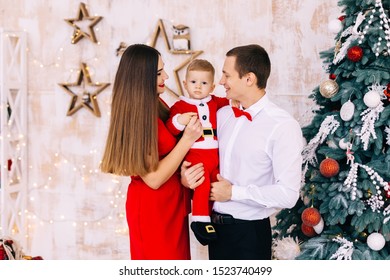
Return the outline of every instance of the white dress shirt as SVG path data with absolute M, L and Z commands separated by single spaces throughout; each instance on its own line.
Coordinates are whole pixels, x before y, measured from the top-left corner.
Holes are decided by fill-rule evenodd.
M 233 184 L 231 200 L 224 202 L 215 202 L 213 209 L 220 213 L 230 214 L 237 219 L 252 220 L 267 218 L 282 208 L 292 208 L 296 203 L 299 197 L 301 174 L 302 158 L 301 154 L 303 146 L 302 130 L 298 122 L 288 113 L 270 101 L 266 94 L 257 102 L 244 111 L 251 113 L 252 121 L 250 121 L 244 116 L 236 118 L 233 113 L 232 108 L 228 106 L 220 109 L 217 114 L 217 129 L 219 141 L 220 169 L 220 175 Z

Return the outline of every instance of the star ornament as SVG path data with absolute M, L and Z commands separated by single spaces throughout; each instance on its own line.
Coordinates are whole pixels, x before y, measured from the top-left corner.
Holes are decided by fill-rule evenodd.
M 71 43 L 75 44 L 83 38 L 85 37 L 89 39 L 93 42 L 96 43 L 98 42 L 93 28 L 102 18 L 101 16 L 89 16 L 89 14 L 85 4 L 84 3 L 80 3 L 79 10 L 77 15 L 76 18 L 72 19 L 65 19 L 66 22 L 74 28 L 74 30 Z M 80 25 L 85 25 L 85 21 L 89 21 L 89 26 L 88 24 L 87 28 L 89 32 L 83 31 Z
M 177 93 L 171 89 L 166 86 L 167 91 L 177 97 L 183 95 L 182 83 L 180 82 L 179 71 L 183 69 L 194 59 L 204 52 L 200 50 L 175 50 L 171 48 L 167 34 L 165 28 L 163 21 L 160 18 L 155 29 L 152 37 L 152 41 L 150 45 L 151 47 L 155 47 L 160 33 L 161 31 L 166 48 L 172 55 L 189 55 L 189 57 L 182 62 L 182 63 L 175 67 L 173 71 L 177 88 L 179 92 Z
M 65 91 L 67 93 L 72 97 L 70 103 L 67 113 L 67 117 L 72 115 L 83 107 L 87 109 L 92 112 L 95 116 L 100 117 L 101 115 L 97 100 L 97 95 L 110 85 L 110 83 L 93 83 L 90 76 L 87 65 L 85 63 L 81 63 L 81 67 L 77 81 L 73 83 L 59 83 L 58 85 L 62 87 Z

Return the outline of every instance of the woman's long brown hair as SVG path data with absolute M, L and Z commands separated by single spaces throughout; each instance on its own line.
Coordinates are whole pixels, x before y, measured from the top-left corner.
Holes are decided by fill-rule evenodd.
M 123 54 L 120 61 L 114 82 L 111 109 L 111 118 L 104 152 L 100 168 L 104 172 L 110 173 L 122 176 L 128 176 L 137 175 L 142 176 L 157 169 L 159 160 L 158 153 L 158 140 L 157 136 L 158 130 L 158 117 L 165 119 L 168 109 L 163 105 L 158 96 L 157 89 L 157 74 L 158 62 L 160 54 L 157 50 L 149 46 L 140 44 L 136 44 L 128 47 Z

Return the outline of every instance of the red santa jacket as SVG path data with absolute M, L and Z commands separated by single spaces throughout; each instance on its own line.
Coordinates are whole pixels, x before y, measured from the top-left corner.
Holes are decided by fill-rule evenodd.
M 174 103 L 170 109 L 170 117 L 166 123 L 167 127 L 173 135 L 179 135 L 184 130 L 185 126 L 180 124 L 177 120 L 177 117 L 181 114 L 189 112 L 197 113 L 204 130 L 204 134 L 194 143 L 193 148 L 218 148 L 216 129 L 217 128 L 216 121 L 216 114 L 217 110 L 224 106 L 229 105 L 229 99 L 224 98 L 211 95 L 203 99 L 193 99 L 183 96 L 175 103 Z

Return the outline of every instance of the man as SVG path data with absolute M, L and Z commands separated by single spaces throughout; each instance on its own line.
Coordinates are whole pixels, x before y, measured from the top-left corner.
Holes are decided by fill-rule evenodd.
M 301 129 L 297 121 L 286 112 L 270 101 L 266 89 L 267 81 L 270 74 L 271 65 L 267 52 L 260 45 L 248 45 L 234 48 L 227 53 L 223 68 L 220 84 L 226 89 L 226 98 L 240 101 L 242 111 L 229 107 L 225 107 L 219 110 L 217 116 L 217 131 L 219 140 L 220 172 L 218 176 L 218 181 L 211 184 L 210 200 L 214 201 L 213 213 L 211 218 L 217 234 L 217 240 L 209 243 L 209 259 L 271 259 L 272 234 L 269 217 L 282 208 L 292 208 L 298 199 L 300 186 L 302 157 L 301 153 L 303 144 Z M 189 167 L 190 163 L 186 162 L 182 166 L 182 182 L 186 187 L 195 188 L 203 181 L 203 166 L 199 164 Z

